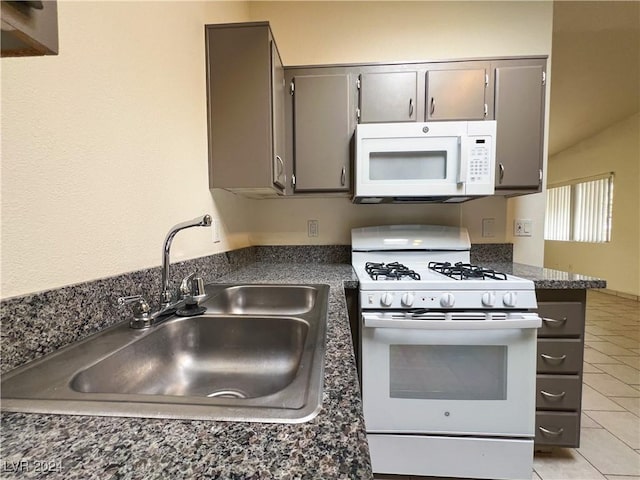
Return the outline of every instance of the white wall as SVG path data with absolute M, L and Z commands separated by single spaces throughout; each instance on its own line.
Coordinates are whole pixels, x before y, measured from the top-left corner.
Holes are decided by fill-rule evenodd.
M 2 58 L 2 298 L 159 265 L 163 239 L 171 225 L 208 212 L 216 215 L 222 205 L 226 216 L 242 218 L 247 202 L 224 192 L 212 193 L 208 190 L 207 159 L 204 24 L 248 19 L 248 8 L 245 2 L 60 2 L 58 11 L 60 46 L 58 57 Z M 191 258 L 248 244 L 248 234 L 236 219 L 233 233 L 220 244 L 212 244 L 210 229 L 192 229 L 178 234 L 171 254 L 174 259 Z
M 303 65 L 368 62 L 417 61 L 457 58 L 551 54 L 552 2 L 303 2 L 258 2 L 250 2 L 250 14 L 253 20 L 269 20 L 285 65 Z M 497 242 L 514 241 L 514 256 L 521 261 L 542 265 L 543 245 L 542 229 L 536 229 L 535 236 L 524 241 L 511 238 L 512 221 L 507 212 L 507 204 L 518 208 L 519 218 L 538 218 L 539 212 L 544 210 L 544 195 L 534 200 L 494 198 L 471 201 L 460 206 L 395 206 L 352 205 L 348 199 L 278 199 L 256 203 L 253 208 L 252 243 L 349 243 L 350 229 L 357 226 L 396 223 L 437 223 L 467 226 L 473 242 Z M 495 218 L 495 236 L 487 239 L 481 236 L 482 218 Z M 320 235 L 316 238 L 306 237 L 307 220 L 312 218 L 320 220 Z
M 249 200 L 219 190 L 208 190 L 204 39 L 203 24 L 269 19 L 286 65 L 355 62 L 419 60 L 506 55 L 550 54 L 551 44 L 552 2 L 230 2 L 59 2 L 60 55 L 54 57 L 2 58 L 2 241 L 1 298 L 14 296 L 159 265 L 162 240 L 171 225 L 206 212 L 221 218 L 224 229 L 223 242 L 212 244 L 209 229 L 191 229 L 176 236 L 171 259 L 180 260 L 257 243 L 307 243 L 306 220 L 311 215 L 320 221 L 319 243 L 347 243 L 350 228 L 367 224 L 405 222 L 469 224 L 474 241 L 479 241 L 475 202 L 462 206 L 355 206 L 347 199 Z M 505 225 L 505 199 L 490 200 L 480 210 Z M 508 239 L 503 231 L 491 242 Z
M 611 126 L 597 135 L 581 142 L 551 157 L 549 161 L 549 184 L 560 183 L 574 179 L 592 176 L 612 171 L 615 175 L 614 181 L 612 223 L 612 238 L 610 243 L 592 243 L 545 241 L 544 266 L 599 277 L 607 280 L 607 288 L 640 297 L 640 114 L 636 114 Z

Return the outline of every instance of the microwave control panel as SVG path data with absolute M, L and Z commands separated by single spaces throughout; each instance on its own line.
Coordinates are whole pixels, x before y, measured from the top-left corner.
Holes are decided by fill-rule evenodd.
M 467 181 L 471 183 L 491 183 L 491 169 L 490 160 L 491 142 L 490 138 L 480 138 L 476 137 L 471 139 L 471 144 L 469 147 Z

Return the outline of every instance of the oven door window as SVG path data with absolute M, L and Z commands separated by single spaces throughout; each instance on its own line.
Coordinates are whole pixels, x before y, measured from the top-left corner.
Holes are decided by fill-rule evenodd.
M 507 393 L 507 347 L 496 345 L 475 346 L 467 345 L 389 345 L 389 365 L 390 371 L 389 394 L 391 398 L 455 400 L 505 400 Z

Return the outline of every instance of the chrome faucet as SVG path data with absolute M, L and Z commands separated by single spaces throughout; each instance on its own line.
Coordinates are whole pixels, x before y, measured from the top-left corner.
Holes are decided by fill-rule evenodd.
M 207 214 L 196 218 L 192 220 L 180 223 L 171 228 L 165 239 L 163 248 L 162 269 L 162 279 L 161 302 L 160 300 L 161 307 L 165 307 L 169 305 L 173 302 L 173 296 L 169 289 L 170 252 L 171 243 L 176 234 L 181 230 L 192 227 L 201 226 L 210 226 L 212 222 L 211 216 Z
M 203 280 L 191 274 L 182 280 L 179 290 L 175 296 L 170 290 L 169 280 L 170 262 L 170 250 L 173 239 L 179 231 L 187 228 L 199 226 L 210 226 L 212 222 L 211 215 L 203 215 L 189 221 L 180 223 L 172 227 L 164 240 L 163 249 L 160 306 L 157 311 L 152 311 L 146 299 L 141 295 L 127 296 L 118 298 L 118 304 L 122 306 L 133 303 L 134 316 L 130 323 L 131 328 L 147 328 L 155 324 L 162 318 L 167 317 L 183 307 L 192 308 L 198 304 L 193 300 L 204 293 Z

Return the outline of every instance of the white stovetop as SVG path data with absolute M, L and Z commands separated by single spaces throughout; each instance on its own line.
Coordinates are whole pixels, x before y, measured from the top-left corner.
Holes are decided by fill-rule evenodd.
M 352 264 L 358 278 L 361 290 L 370 291 L 374 290 L 397 291 L 401 290 L 440 291 L 454 290 L 459 291 L 484 291 L 488 289 L 495 291 L 510 290 L 534 290 L 534 286 L 532 281 L 508 275 L 506 280 L 482 279 L 472 279 L 458 280 L 428 269 L 428 261 L 448 261 L 452 263 L 465 260 L 452 259 L 455 261 L 443 259 L 435 260 L 421 259 L 412 254 L 413 259 L 402 258 L 401 252 L 394 252 L 384 263 L 397 261 L 420 275 L 419 281 L 410 278 L 396 279 L 385 279 L 381 277 L 377 280 L 372 279 L 365 269 L 365 262 L 370 261 L 380 262 L 382 260 L 360 260 L 360 256 L 353 252 L 354 260 Z

